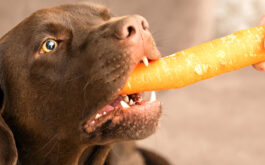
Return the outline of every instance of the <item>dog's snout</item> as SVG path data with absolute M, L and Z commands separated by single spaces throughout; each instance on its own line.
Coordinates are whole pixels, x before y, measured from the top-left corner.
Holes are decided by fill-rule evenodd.
M 117 37 L 122 40 L 127 39 L 132 39 L 136 37 L 142 33 L 148 30 L 149 28 L 148 22 L 147 21 L 144 17 L 136 15 L 134 16 L 129 16 L 118 21 L 116 27 L 115 32 L 116 30 Z

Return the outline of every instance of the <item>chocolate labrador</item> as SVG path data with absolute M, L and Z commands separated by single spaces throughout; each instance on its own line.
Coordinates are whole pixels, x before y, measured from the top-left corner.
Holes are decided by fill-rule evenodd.
M 26 165 L 81 165 L 85 164 L 98 165 L 107 164 L 111 165 L 132 164 L 136 165 L 147 164 L 168 164 L 163 158 L 149 151 L 135 147 L 134 143 L 128 141 L 146 138 L 156 130 L 161 112 L 160 102 L 153 98 L 149 101 L 142 99 L 141 94 L 125 95 L 119 95 L 119 91 L 123 88 L 129 75 L 137 64 L 143 61 L 147 64 L 147 60 L 154 60 L 159 58 L 160 54 L 155 45 L 146 19 L 138 15 L 134 15 L 119 17 L 113 17 L 107 8 L 100 5 L 81 3 L 63 5 L 52 8 L 39 10 L 20 23 L 0 39 L 1 116 L 0 121 L 0 164 L 7 165 L 21 164 Z

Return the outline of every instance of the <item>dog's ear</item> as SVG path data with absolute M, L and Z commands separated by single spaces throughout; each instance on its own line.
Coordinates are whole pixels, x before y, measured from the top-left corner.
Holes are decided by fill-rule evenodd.
M 1 115 L 0 118 L 0 164 L 7 165 L 16 165 L 17 159 L 17 151 L 13 134 L 10 129 L 7 125 Z
M 0 104 L 1 108 L 0 123 L 0 165 L 16 165 L 18 156 L 17 155 L 17 150 L 13 134 L 11 130 L 8 126 L 4 120 L 3 116 L 2 118 L 2 114 L 4 107 L 4 91 L 3 78 L 1 73 L 0 75 Z M 0 42 L 0 68 L 2 69 L 1 65 L 1 61 L 2 57 L 4 54 L 1 50 L 1 39 Z

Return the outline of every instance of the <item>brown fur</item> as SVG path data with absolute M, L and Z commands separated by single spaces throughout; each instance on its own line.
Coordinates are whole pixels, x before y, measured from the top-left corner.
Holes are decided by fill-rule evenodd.
M 102 108 L 116 98 L 132 70 L 144 55 L 151 59 L 158 59 L 160 55 L 154 43 L 151 35 L 145 24 L 147 23 L 143 17 L 137 15 L 120 17 L 111 17 L 108 10 L 102 6 L 90 4 L 71 4 L 37 11 L 23 21 L 0 39 L 0 68 L 1 88 L 3 93 L 2 116 L 0 122 L 0 164 L 11 165 L 17 164 L 28 165 L 37 164 L 41 165 L 54 164 L 75 165 L 90 164 L 94 165 L 109 164 L 116 164 L 123 161 L 121 157 L 114 154 L 124 147 L 128 149 L 123 152 L 123 158 L 128 158 L 134 154 L 138 164 L 147 162 L 133 143 L 118 143 L 127 140 L 135 140 L 144 138 L 150 135 L 155 131 L 160 114 L 160 105 L 154 108 L 145 114 L 123 115 L 124 120 L 115 123 L 110 121 L 104 124 L 101 129 L 97 129 L 89 134 L 84 131 L 83 124 Z M 45 54 L 40 53 L 41 46 L 49 37 L 59 42 L 58 48 L 52 52 Z M 129 24 L 135 26 L 130 35 L 124 36 L 123 28 Z M 136 128 L 130 128 L 133 122 Z

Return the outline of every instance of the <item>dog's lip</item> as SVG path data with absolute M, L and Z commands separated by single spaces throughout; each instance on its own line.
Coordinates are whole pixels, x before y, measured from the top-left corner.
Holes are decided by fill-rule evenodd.
M 120 124 L 122 120 L 126 120 L 126 118 L 133 118 L 137 115 L 138 120 L 146 120 L 147 117 L 149 113 L 157 114 L 159 114 L 155 116 L 160 116 L 160 108 L 156 108 L 161 106 L 161 105 L 160 101 L 156 100 L 152 93 L 152 95 L 149 101 L 145 100 L 140 100 L 133 105 L 129 105 L 129 102 L 128 104 L 121 98 L 124 96 L 119 95 L 115 100 L 98 111 L 93 117 L 86 121 L 84 125 L 83 126 L 84 131 L 88 134 L 90 134 L 97 131 L 97 129 L 101 130 L 100 129 L 103 125 L 109 121 L 111 121 L 112 125 L 116 125 Z M 122 102 L 127 104 L 129 106 L 127 107 L 123 105 L 122 105 Z M 135 95 L 142 95 L 140 94 L 132 94 Z

